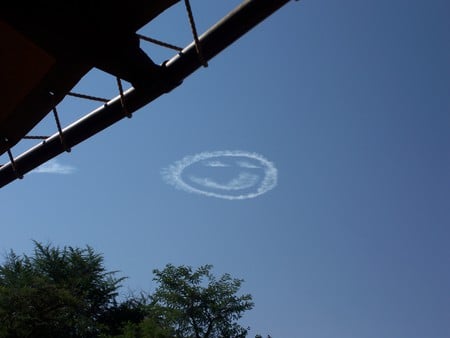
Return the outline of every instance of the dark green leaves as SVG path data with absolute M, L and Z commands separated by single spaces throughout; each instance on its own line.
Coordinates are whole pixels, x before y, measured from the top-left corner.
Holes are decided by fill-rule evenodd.
M 21 257 L 12 252 L 7 255 L 4 264 L 0 266 L 0 330 L 5 338 L 17 336 L 24 337 L 76 337 L 93 336 L 99 333 L 101 325 L 98 320 L 110 306 L 117 294 L 117 290 L 122 279 L 114 277 L 114 272 L 106 272 L 101 255 L 94 253 L 93 249 L 89 247 L 83 249 L 68 247 L 60 248 L 35 242 L 34 254 L 30 256 L 25 255 Z
M 238 325 L 236 321 L 241 318 L 242 314 L 253 307 L 252 297 L 248 294 L 240 296 L 237 295 L 243 281 L 239 279 L 233 279 L 229 274 L 225 274 L 218 279 L 211 273 L 212 265 L 204 265 L 195 270 L 188 266 L 182 266 L 176 267 L 169 264 L 162 270 L 154 270 L 155 280 L 159 285 L 155 292 L 151 297 L 151 306 L 153 314 L 167 323 L 166 324 L 173 328 L 176 336 L 181 338 L 188 337 L 202 338 L 221 337 L 245 337 L 247 333 L 246 329 Z
M 189 266 L 178 266 L 168 265 L 162 270 L 153 270 L 158 287 L 152 295 L 140 294 L 118 302 L 118 290 L 123 279 L 115 277 L 115 272 L 105 270 L 103 256 L 95 252 L 91 247 L 81 248 L 66 247 L 60 248 L 35 242 L 34 254 L 20 256 L 11 251 L 0 266 L 0 338 L 23 337 L 54 337 L 147 338 L 231 338 L 246 337 L 248 330 L 237 323 L 243 313 L 253 307 L 252 297 L 248 294 L 238 295 L 243 280 L 233 278 L 227 273 L 218 278 L 211 273 L 212 265 L 205 265 L 195 269 Z

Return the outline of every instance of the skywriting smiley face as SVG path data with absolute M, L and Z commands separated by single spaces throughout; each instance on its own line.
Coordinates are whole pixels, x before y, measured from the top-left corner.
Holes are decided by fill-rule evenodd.
M 205 152 L 186 157 L 163 170 L 163 176 L 168 183 L 176 187 L 189 192 L 201 194 L 207 196 L 232 200 L 252 198 L 256 197 L 266 192 L 276 186 L 277 180 L 277 170 L 274 165 L 262 156 L 258 154 L 241 151 L 217 151 L 215 152 Z

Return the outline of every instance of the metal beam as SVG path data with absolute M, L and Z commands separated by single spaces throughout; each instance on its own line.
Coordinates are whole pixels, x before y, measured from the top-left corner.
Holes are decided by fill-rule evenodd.
M 126 117 L 121 102 L 120 95 L 63 129 L 62 134 L 65 141 L 62 145 L 60 134 L 56 133 L 43 142 L 23 153 L 14 159 L 14 163 L 10 162 L 0 168 L 0 187 L 4 186 L 65 151 L 66 148 L 71 148 Z M 209 60 L 219 53 L 285 4 L 290 0 L 248 0 L 245 1 L 212 27 L 199 38 L 202 48 L 204 59 Z M 165 64 L 167 77 L 153 84 L 145 90 L 131 88 L 124 93 L 124 99 L 128 113 L 134 112 L 176 87 L 182 80 L 197 70 L 201 65 L 194 43 L 194 41 Z

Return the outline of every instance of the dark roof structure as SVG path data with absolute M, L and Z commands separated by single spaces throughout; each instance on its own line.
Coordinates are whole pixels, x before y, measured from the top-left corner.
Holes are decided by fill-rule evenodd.
M 89 1 L 67 1 L 43 1 L 31 10 L 23 10 L 27 6 L 19 2 L 0 6 L 0 35 L 1 39 L 0 68 L 0 108 L 0 155 L 19 141 L 44 117 L 53 109 L 90 69 L 95 67 L 130 82 L 136 87 L 154 76 L 160 68 L 139 48 L 139 39 L 135 32 L 179 0 L 129 0 L 121 2 L 113 2 L 105 10 L 103 2 Z
M 104 8 L 105 3 L 85 0 L 69 1 L 44 0 L 30 8 L 30 4 L 19 1 L 0 5 L 0 155 L 7 153 L 10 161 L 0 166 L 0 188 L 56 156 L 89 138 L 146 105 L 181 84 L 183 80 L 259 23 L 286 4 L 290 0 L 246 0 L 201 36 L 197 36 L 189 1 L 184 0 L 191 24 L 194 41 L 183 49 L 179 48 L 176 55 L 161 65 L 156 65 L 139 46 L 141 36 L 135 32 L 180 0 L 128 0 L 117 3 L 111 2 Z M 56 107 L 87 72 L 94 67 L 116 76 L 120 95 L 104 101 L 102 105 L 79 120 L 64 128 L 59 123 Z M 53 109 L 58 132 L 50 136 L 45 136 L 41 142 L 17 157 L 13 156 L 11 149 Z M 134 86 L 123 92 L 121 79 L 129 82 Z

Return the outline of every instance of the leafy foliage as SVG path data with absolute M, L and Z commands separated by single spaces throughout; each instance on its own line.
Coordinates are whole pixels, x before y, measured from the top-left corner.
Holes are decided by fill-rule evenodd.
M 12 252 L 7 255 L 5 264 L 0 266 L 0 332 L 2 337 L 81 337 L 97 335 L 100 331 L 102 326 L 99 320 L 111 306 L 117 294 L 117 290 L 122 279 L 114 277 L 114 272 L 106 272 L 103 263 L 103 258 L 89 247 L 83 249 L 68 247 L 62 249 L 35 242 L 34 255 L 21 257 Z
M 89 247 L 80 249 L 69 247 L 60 248 L 35 242 L 34 254 L 18 256 L 12 251 L 6 256 L 4 264 L 0 265 L 0 338 L 29 337 L 66 337 L 70 338 L 87 337 L 114 338 L 233 338 L 246 337 L 248 331 L 237 323 L 243 313 L 253 307 L 251 294 L 237 295 L 242 283 L 241 279 L 233 279 L 228 273 L 218 278 L 211 274 L 212 265 L 204 265 L 194 271 L 191 267 L 167 265 L 163 270 L 154 270 L 155 279 L 158 285 L 153 295 L 131 296 L 125 300 L 118 302 L 118 290 L 123 279 L 115 277 L 116 272 L 106 271 L 102 256 Z
M 198 338 L 211 338 L 220 337 L 225 338 L 244 337 L 248 334 L 246 329 L 237 324 L 237 320 L 241 318 L 243 313 L 253 307 L 252 297 L 248 294 L 240 296 L 236 295 L 240 288 L 243 281 L 239 279 L 234 279 L 228 274 L 224 274 L 218 279 L 211 274 L 212 265 L 204 265 L 193 271 L 192 267 L 184 266 L 176 267 L 169 264 L 162 270 L 153 270 L 155 276 L 154 280 L 160 284 L 151 297 L 151 314 L 165 323 L 165 325 L 172 328 L 177 338 L 193 337 Z

